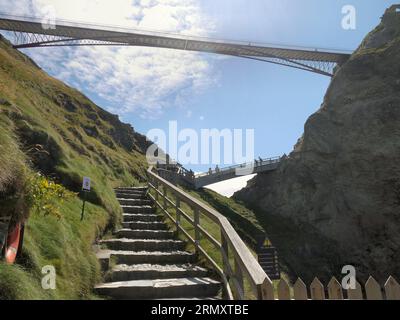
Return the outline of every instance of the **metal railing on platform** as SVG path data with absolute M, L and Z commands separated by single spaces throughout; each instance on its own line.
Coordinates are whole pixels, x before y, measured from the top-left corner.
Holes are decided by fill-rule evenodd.
M 230 166 L 219 169 L 210 170 L 210 171 L 198 174 L 195 175 L 195 178 L 200 178 L 205 176 L 225 174 L 239 168 L 243 168 L 247 166 L 252 166 L 255 168 L 264 166 L 270 164 L 280 162 L 281 158 L 282 157 L 270 157 L 272 158 L 258 159 L 254 160 L 253 162 L 249 162 L 241 164 L 235 165 Z

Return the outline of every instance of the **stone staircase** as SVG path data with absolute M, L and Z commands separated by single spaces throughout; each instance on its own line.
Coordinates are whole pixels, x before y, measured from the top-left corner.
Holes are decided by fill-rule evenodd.
M 103 269 L 107 270 L 104 283 L 98 285 L 94 288 L 97 294 L 115 299 L 211 299 L 217 297 L 221 286 L 220 282 L 210 278 L 210 271 L 195 264 L 196 260 L 195 254 L 185 251 L 185 242 L 175 238 L 175 233 L 169 230 L 162 217 L 156 214 L 151 201 L 147 195 L 147 188 L 117 188 L 115 192 L 123 210 L 123 229 L 116 232 L 116 238 L 101 241 L 99 245 L 108 249 L 99 250 L 98 255 Z M 116 265 L 109 269 L 110 261 L 116 261 Z

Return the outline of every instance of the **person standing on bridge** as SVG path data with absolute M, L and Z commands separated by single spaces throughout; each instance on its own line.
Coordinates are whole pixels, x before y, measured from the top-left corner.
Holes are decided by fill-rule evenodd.
M 213 169 L 209 168 L 208 173 L 210 176 L 212 174 L 212 170 Z
M 220 172 L 219 166 L 217 165 L 216 164 L 215 172 L 218 173 Z

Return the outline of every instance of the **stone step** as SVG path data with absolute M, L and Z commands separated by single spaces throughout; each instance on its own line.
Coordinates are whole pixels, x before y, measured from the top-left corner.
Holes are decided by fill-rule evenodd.
M 119 192 L 115 192 L 117 198 L 132 199 L 148 199 L 146 193 L 133 193 Z
M 97 286 L 95 288 L 96 293 L 100 295 L 109 296 L 116 299 L 157 299 L 177 297 L 182 297 L 216 296 L 220 288 L 220 283 L 217 281 L 210 278 L 179 278 L 175 279 L 165 279 L 143 280 L 136 280 L 117 282 L 104 283 Z
M 123 214 L 123 222 L 158 222 L 162 221 L 162 217 L 160 215 L 154 214 Z
M 155 264 L 146 264 L 130 265 L 121 264 L 113 267 L 112 272 L 109 273 L 107 277 L 107 282 L 124 281 L 147 279 L 165 279 L 170 278 L 193 277 L 207 277 L 208 273 L 208 270 L 201 267 L 190 264 L 159 265 Z
M 152 203 L 150 200 L 144 199 L 131 199 L 121 198 L 117 198 L 117 199 L 121 205 L 136 206 L 150 206 L 150 208 Z
M 130 265 L 137 264 L 182 264 L 191 263 L 195 262 L 196 258 L 196 254 L 183 251 L 170 251 L 166 252 L 160 251 L 109 251 L 110 257 L 116 260 L 117 264 L 126 264 Z
M 166 230 L 169 228 L 168 227 L 164 222 L 160 222 L 156 221 L 157 222 L 123 222 L 122 225 L 124 229 L 141 230 Z
M 150 206 L 135 206 L 125 205 L 121 205 L 121 207 L 123 211 L 123 213 L 154 213 L 154 208 Z
M 117 190 L 124 189 L 133 190 L 146 190 L 149 188 L 146 186 L 136 186 L 134 187 L 118 187 L 114 189 Z
M 148 188 L 146 187 L 132 187 L 134 188 L 126 187 L 122 187 L 114 189 L 115 192 L 119 192 L 134 193 L 134 192 L 139 193 L 143 193 L 147 192 Z
M 105 272 L 109 270 L 110 264 L 110 250 L 101 249 L 96 252 L 96 256 L 99 261 L 102 273 L 103 272 Z
M 141 239 L 169 239 L 173 238 L 175 233 L 173 231 L 165 230 L 139 230 L 125 229 L 121 229 L 116 232 L 116 236 L 119 238 Z
M 154 299 L 155 300 L 159 300 L 164 301 L 164 300 L 168 301 L 185 300 L 190 300 L 201 301 L 206 300 L 211 301 L 222 300 L 221 297 L 217 296 L 213 297 L 182 297 L 172 297 L 168 298 Z
M 99 243 L 105 245 L 111 250 L 132 251 L 175 251 L 184 250 L 186 245 L 185 242 L 178 240 L 145 240 L 141 239 L 139 240 L 123 238 L 121 239 L 113 239 L 103 240 Z

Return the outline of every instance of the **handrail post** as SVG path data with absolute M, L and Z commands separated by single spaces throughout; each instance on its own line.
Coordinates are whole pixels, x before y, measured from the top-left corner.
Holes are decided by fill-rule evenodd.
M 223 272 L 227 280 L 229 285 L 230 274 L 229 273 L 229 246 L 224 233 L 221 228 L 221 251 L 223 267 Z M 224 287 L 222 294 L 223 298 L 225 299 L 229 296 L 228 293 Z
M 244 296 L 244 284 L 243 273 L 241 268 L 238 262 L 236 256 L 235 258 L 235 265 L 234 276 L 236 280 L 239 287 L 238 289 L 241 291 L 237 295 L 236 299 L 242 299 Z
M 176 194 L 176 201 L 175 205 L 176 209 L 176 231 L 177 237 L 179 234 L 179 228 L 181 224 L 181 220 L 180 207 L 180 200 L 178 196 Z
M 200 213 L 198 208 L 196 206 L 194 209 L 193 207 L 194 215 L 194 220 L 195 238 L 195 247 L 196 255 L 199 255 L 200 251 L 199 249 L 200 243 L 200 232 L 199 228 L 200 220 Z
M 162 187 L 163 193 L 162 191 L 163 197 L 163 206 L 166 211 L 167 209 L 167 190 L 165 185 L 163 185 Z
M 151 190 L 150 185 L 151 184 L 153 184 L 153 177 L 146 173 L 147 179 L 147 184 L 149 192 Z
M 155 195 L 155 199 L 158 203 L 159 197 L 158 190 L 159 184 L 157 180 L 154 181 L 154 186 L 156 190 L 154 191 L 156 191 Z

